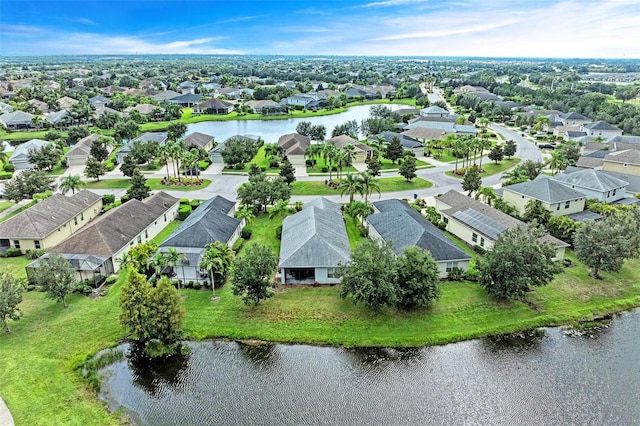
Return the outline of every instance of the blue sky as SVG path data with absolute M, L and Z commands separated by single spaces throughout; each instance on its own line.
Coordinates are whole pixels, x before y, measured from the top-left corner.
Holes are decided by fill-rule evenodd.
M 387 0 L 353 1 L 326 0 L 320 1 L 294 0 L 285 1 L 205 0 L 196 1 L 126 0 L 94 1 L 0 0 L 0 55 L 106 54 L 239 54 L 469 56 L 617 58 L 640 58 L 640 2 L 636 0 L 513 0 Z

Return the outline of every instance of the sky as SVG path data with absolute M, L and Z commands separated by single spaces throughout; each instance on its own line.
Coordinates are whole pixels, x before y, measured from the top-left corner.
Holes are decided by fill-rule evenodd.
M 0 0 L 0 56 L 82 54 L 108 55 L 141 54 L 201 54 L 399 56 L 541 57 L 566 58 L 640 58 L 640 0 L 361 0 L 282 1 L 216 0 L 183 1 L 145 0 L 84 0 L 66 1 L 44 0 Z

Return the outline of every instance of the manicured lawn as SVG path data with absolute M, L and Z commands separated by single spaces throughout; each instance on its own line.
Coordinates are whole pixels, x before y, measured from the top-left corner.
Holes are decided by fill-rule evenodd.
M 504 159 L 497 165 L 493 162 L 487 160 L 486 162 L 483 161 L 482 167 L 485 171 L 479 176 L 483 177 L 492 175 L 500 173 L 513 167 L 519 163 L 522 160 L 518 158 L 512 158 L 510 159 Z M 464 175 L 457 175 L 452 172 L 454 171 L 448 171 L 444 174 L 455 177 L 462 178 Z M 459 167 L 461 164 L 459 162 Z
M 157 244 L 159 244 L 163 242 L 182 222 L 183 221 L 175 220 L 171 222 L 163 229 L 163 230 L 154 237 L 151 241 Z
M 258 152 L 250 162 L 245 164 L 245 168 L 238 170 L 239 169 L 225 167 L 222 172 L 249 172 L 251 164 L 255 164 L 262 168 L 266 168 L 266 173 L 277 173 L 281 172 L 279 168 L 269 168 L 270 163 L 269 159 L 266 157 L 264 144 Z
M 10 201 L 0 201 L 0 213 L 16 204 Z
M 115 179 L 105 179 L 98 181 L 90 181 L 86 182 L 86 189 L 125 189 L 130 187 L 130 180 L 127 178 L 117 178 Z M 205 188 L 211 184 L 211 180 L 204 179 L 202 185 L 194 186 L 180 186 L 176 185 L 172 186 L 168 186 L 160 184 L 161 178 L 148 178 L 146 184 L 153 190 L 168 190 L 191 191 Z
M 396 160 L 395 164 L 391 162 L 392 161 L 387 159 L 380 157 L 378 158 L 382 165 L 381 169 L 382 171 L 397 170 L 400 166 Z M 418 169 L 432 168 L 433 166 L 425 162 L 420 160 L 416 160 L 416 165 Z
M 279 217 L 269 218 L 268 214 L 263 212 L 259 214 L 254 218 L 252 219 L 251 224 L 247 226 L 252 229 L 252 237 L 247 241 L 245 243 L 241 252 L 246 248 L 249 243 L 256 242 L 271 247 L 275 254 L 279 256 L 280 248 L 280 240 L 276 238 L 276 231 L 279 226 L 282 225 L 283 217 Z
M 33 201 L 32 201 L 20 207 L 9 214 L 1 218 L 0 217 L 0 222 L 6 221 L 7 220 L 15 216 L 28 208 L 32 206 L 37 202 Z
M 11 273 L 11 274 L 20 278 L 26 278 L 25 266 L 32 262 L 34 260 L 27 259 L 24 255 L 18 257 L 0 258 L 0 271 L 7 272 Z
M 345 224 L 350 246 L 351 250 L 354 250 L 358 243 L 364 239 L 361 234 L 359 228 L 358 230 L 359 221 L 347 215 L 344 215 L 345 219 Z
M 376 180 L 380 188 L 380 192 L 388 192 L 409 191 L 432 187 L 431 183 L 421 178 L 414 178 L 412 182 L 407 182 L 403 177 L 395 177 L 391 178 L 380 178 Z M 297 181 L 291 184 L 292 190 L 292 195 L 302 196 L 305 195 L 340 195 L 340 191 L 326 186 L 323 181 Z M 373 197 L 377 196 L 374 193 Z
M 619 274 L 605 274 L 603 281 L 591 279 L 582 264 L 566 269 L 549 285 L 528 294 L 530 305 L 520 302 L 497 303 L 478 284 L 467 282 L 441 282 L 441 298 L 430 307 L 410 312 L 391 310 L 376 314 L 339 297 L 339 287 L 280 287 L 274 297 L 256 306 L 246 306 L 232 294 L 228 283 L 219 292 L 220 299 L 212 304 L 208 291 L 182 290 L 186 311 L 185 332 L 188 339 L 218 338 L 267 340 L 271 341 L 332 344 L 348 346 L 415 346 L 443 343 L 488 335 L 515 332 L 534 327 L 557 325 L 631 308 L 640 305 L 640 281 L 637 277 L 640 260 L 627 261 Z M 116 345 L 123 336 L 118 320 L 118 301 L 121 285 L 121 280 L 102 298 L 96 300 L 73 294 L 69 299 L 70 306 L 67 310 L 37 292 L 26 293 L 21 307 L 25 315 L 23 319 L 9 322 L 13 333 L 0 335 L 0 353 L 11 355 L 0 357 L 0 388 L 17 424 L 88 424 L 95 425 L 118 424 L 117 415 L 107 414 L 104 406 L 80 378 L 80 367 L 87 358 L 102 349 Z M 254 226 L 254 238 L 258 240 L 258 229 L 273 233 L 279 221 L 265 220 Z
M 316 164 L 312 167 L 307 167 L 307 174 L 330 174 L 327 172 L 323 172 L 321 168 L 325 167 L 329 168 L 327 164 L 323 158 L 316 158 Z M 342 169 L 342 173 L 350 173 L 357 172 L 357 169 L 352 166 L 344 166 Z M 337 171 L 333 171 L 332 175 L 336 175 Z

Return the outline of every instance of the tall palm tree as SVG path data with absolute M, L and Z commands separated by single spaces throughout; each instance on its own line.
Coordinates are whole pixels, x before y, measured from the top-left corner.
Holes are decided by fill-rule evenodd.
M 493 201 L 496 197 L 495 193 L 492 187 L 480 187 L 476 192 L 475 198 L 478 199 L 482 198 L 483 202 L 489 205 L 491 205 L 492 199 Z
M 175 271 L 178 262 L 187 259 L 186 255 L 173 248 L 169 247 L 167 252 L 163 253 L 163 256 L 167 266 L 169 266 Z M 183 271 L 183 282 L 185 278 L 184 275 L 184 268 Z M 178 289 L 180 289 L 180 285 L 178 280 Z
M 329 180 L 332 181 L 332 171 L 334 159 L 338 150 L 335 145 L 328 143 L 322 144 L 322 156 L 328 166 L 329 172 Z
M 235 216 L 240 219 L 244 219 L 247 225 L 251 225 L 252 221 L 255 217 L 255 216 L 253 208 L 248 206 L 244 205 L 236 212 Z
M 334 158 L 334 160 L 338 170 L 338 179 L 341 179 L 343 167 L 347 165 L 348 164 L 348 160 L 347 153 L 343 150 L 336 150 Z
M 317 158 L 322 156 L 322 155 L 324 144 L 311 144 L 305 151 L 305 155 L 308 159 L 312 161 L 312 162 L 314 166 L 317 159 Z
M 478 139 L 478 143 L 480 155 L 479 162 L 479 170 L 482 170 L 482 160 L 483 154 L 485 149 L 491 149 L 491 144 L 489 140 L 484 138 L 482 139 Z
M 87 185 L 81 180 L 80 176 L 74 175 L 63 176 L 59 187 L 62 193 L 65 194 L 70 190 L 72 191 L 72 194 L 75 194 L 75 190 L 77 190 Z
M 556 150 L 551 153 L 551 157 L 548 161 L 549 166 L 553 175 L 557 174 L 561 170 L 565 168 L 569 165 L 569 161 L 564 153 L 560 150 Z
M 168 160 L 171 154 L 171 145 L 168 141 L 166 143 L 159 146 L 158 155 L 162 156 L 166 167 L 167 173 L 167 180 L 169 179 L 170 175 L 169 166 L 169 162 Z
M 367 216 L 374 213 L 374 209 L 371 203 L 355 200 L 355 201 L 347 205 L 345 209 L 346 213 L 363 224 Z
M 232 249 L 226 244 L 220 241 L 215 241 L 206 245 L 201 262 L 199 263 L 199 267 L 209 272 L 211 280 L 213 294 L 215 298 L 215 276 L 217 275 L 223 279 L 227 276 L 233 262 L 235 255 Z
M 286 200 L 276 200 L 274 205 L 269 209 L 269 218 L 271 219 L 275 217 L 281 217 L 288 213 L 289 209 L 289 202 Z
M 356 154 L 355 153 L 355 146 L 351 144 L 346 144 L 343 148 L 342 150 L 345 154 L 347 160 L 347 164 L 345 165 L 351 166 Z
M 368 171 L 360 172 L 360 177 L 362 181 L 363 191 L 362 189 L 365 199 L 365 204 L 368 200 L 368 197 L 372 195 L 374 191 L 381 195 L 380 189 L 376 179 Z
M 356 193 L 363 194 L 363 182 L 359 174 L 353 174 L 351 173 L 346 175 L 345 179 L 341 180 L 338 188 L 341 196 L 348 194 L 349 196 L 349 204 L 351 205 L 354 200 L 354 196 Z

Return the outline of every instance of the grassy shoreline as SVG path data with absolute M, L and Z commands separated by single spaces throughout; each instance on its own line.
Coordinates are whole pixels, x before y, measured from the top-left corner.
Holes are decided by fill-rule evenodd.
M 589 277 L 587 269 L 568 252 L 568 257 L 576 263 L 575 267 L 567 268 L 549 285 L 528 294 L 528 302 L 496 302 L 475 282 L 441 282 L 442 297 L 428 308 L 410 312 L 390 310 L 378 315 L 337 296 L 339 287 L 280 287 L 274 297 L 254 307 L 244 306 L 227 285 L 217 291 L 220 298 L 215 304 L 210 301 L 210 292 L 202 290 L 182 290 L 186 310 L 185 339 L 194 340 L 212 339 L 257 340 L 286 343 L 345 346 L 382 346 L 411 347 L 443 344 L 492 335 L 518 332 L 537 327 L 562 325 L 606 315 L 640 306 L 640 281 L 637 276 L 640 260 L 627 261 L 619 274 L 605 274 L 605 280 L 595 280 Z M 69 299 L 70 307 L 65 309 L 36 292 L 26 293 L 21 307 L 25 315 L 23 319 L 9 322 L 13 333 L 0 335 L 0 353 L 12 355 L 0 357 L 0 392 L 18 424 L 119 424 L 119 414 L 108 414 L 105 406 L 81 378 L 80 370 L 83 363 L 102 349 L 116 346 L 124 336 L 118 322 L 118 299 L 124 279 L 122 275 L 105 297 L 96 300 L 75 294 Z

